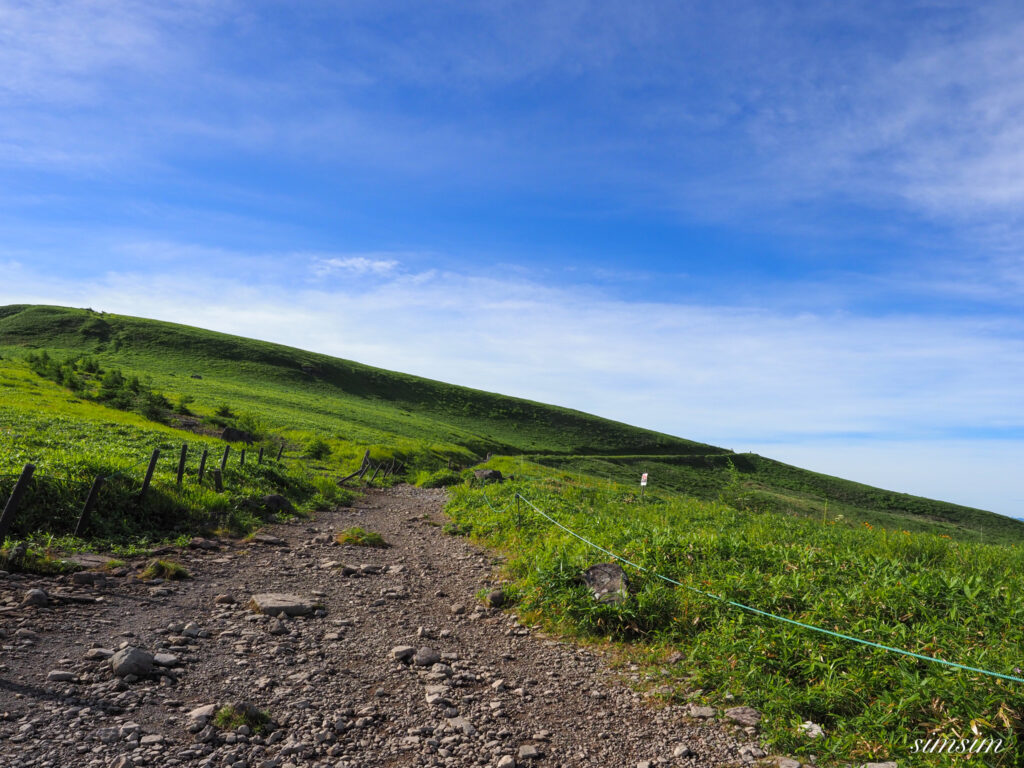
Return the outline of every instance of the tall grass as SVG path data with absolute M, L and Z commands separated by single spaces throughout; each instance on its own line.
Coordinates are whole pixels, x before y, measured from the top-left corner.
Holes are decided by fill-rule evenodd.
M 895 655 L 750 614 L 633 570 L 631 598 L 620 604 L 596 603 L 578 576 L 585 567 L 608 558 L 513 501 L 517 491 L 584 536 L 638 564 L 700 590 L 802 622 L 923 654 L 1018 676 L 1024 661 L 1024 561 L 1020 547 L 964 543 L 933 535 L 843 525 L 768 512 L 739 511 L 720 503 L 652 498 L 643 504 L 632 491 L 610 484 L 587 486 L 553 476 L 489 489 L 454 487 L 448 509 L 456 524 L 511 555 L 508 568 L 521 609 L 531 617 L 579 635 L 624 643 L 628 653 L 673 687 L 673 696 L 723 704 L 727 694 L 764 712 L 767 737 L 779 752 L 844 760 L 910 758 L 915 738 L 968 738 L 974 730 L 1013 741 L 1022 733 L 1024 685 Z M 825 741 L 810 741 L 798 726 L 808 719 L 826 729 Z M 1016 750 L 974 759 L 1001 766 L 1016 765 Z M 953 764 L 957 757 L 934 755 L 928 764 Z

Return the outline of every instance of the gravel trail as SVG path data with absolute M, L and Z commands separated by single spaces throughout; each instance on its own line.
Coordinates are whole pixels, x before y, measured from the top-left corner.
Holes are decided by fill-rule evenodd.
M 0 766 L 48 768 L 131 768 L 135 766 L 230 766 L 237 768 L 416 766 L 553 766 L 624 767 L 749 765 L 765 756 L 757 744 L 756 712 L 731 712 L 738 725 L 712 710 L 658 705 L 627 687 L 629 671 L 613 671 L 598 653 L 544 636 L 476 598 L 478 593 L 495 587 L 495 555 L 442 532 L 444 492 L 404 486 L 370 493 L 350 507 L 319 513 L 315 519 L 265 527 L 256 541 L 196 541 L 194 547 L 162 555 L 183 564 L 194 577 L 186 581 L 146 581 L 137 576 L 144 562 L 130 563 L 119 574 L 47 578 L 0 573 Z M 266 711 L 273 721 L 267 730 L 216 727 L 209 716 L 214 708 L 235 703 Z M 391 547 L 380 549 L 336 545 L 333 534 L 352 525 L 381 533 Z M 310 611 L 305 616 L 267 616 L 248 608 L 250 598 L 260 593 L 286 593 L 296 598 L 261 598 L 288 613 Z

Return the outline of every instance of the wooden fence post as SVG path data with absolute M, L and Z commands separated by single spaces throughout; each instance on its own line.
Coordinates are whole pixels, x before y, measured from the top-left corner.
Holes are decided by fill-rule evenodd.
M 80 537 L 88 525 L 91 511 L 94 506 L 100 491 L 105 482 L 104 476 L 97 476 L 90 490 L 75 529 L 74 534 L 76 537 Z
M 33 464 L 27 463 L 24 467 L 22 472 L 8 500 L 0 517 L 0 542 L 5 537 L 12 523 L 15 514 L 35 469 Z
M 264 456 L 264 448 L 262 445 L 259 450 L 257 462 L 260 465 L 262 465 Z
M 205 467 L 207 459 L 208 453 L 208 449 L 204 447 L 201 457 L 199 466 L 197 482 L 201 485 L 204 475 Z
M 226 445 L 220 464 L 220 468 L 221 474 L 225 469 L 227 461 L 230 451 L 230 445 Z
M 213 471 L 213 476 L 215 485 L 215 489 L 218 494 L 223 492 L 222 471 L 218 469 Z
M 138 495 L 138 500 L 140 504 L 147 494 L 156 466 L 160 453 L 160 449 L 154 449 L 154 450 L 149 463 L 142 487 Z
M 188 448 L 187 443 L 183 443 L 181 450 L 177 472 L 176 483 L 179 487 L 182 483 Z
M 245 463 L 246 449 L 242 448 L 240 454 L 240 466 L 244 466 Z
M 280 461 L 282 457 L 285 444 L 284 445 L 284 441 L 281 442 L 277 456 L 277 461 Z
M 368 482 L 372 484 L 373 480 L 375 479 L 383 464 L 378 464 L 373 473 L 373 474 Z

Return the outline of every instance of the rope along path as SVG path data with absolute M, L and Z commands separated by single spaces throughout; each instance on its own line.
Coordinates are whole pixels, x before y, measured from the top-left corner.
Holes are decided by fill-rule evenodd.
M 597 544 L 569 528 L 539 508 L 516 491 L 513 500 L 519 499 L 544 518 L 567 533 L 591 547 L 623 563 L 666 582 L 750 613 L 826 635 L 893 653 L 962 670 L 1020 683 L 1024 683 L 1024 678 L 961 664 L 913 652 L 833 631 L 764 611 L 685 584 L 636 564 Z M 493 511 L 498 512 L 491 504 L 485 492 L 484 498 Z

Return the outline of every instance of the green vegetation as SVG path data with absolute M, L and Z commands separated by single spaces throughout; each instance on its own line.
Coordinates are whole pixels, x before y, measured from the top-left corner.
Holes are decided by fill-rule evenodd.
M 212 724 L 223 730 L 236 730 L 243 726 L 248 726 L 252 733 L 258 734 L 266 732 L 271 722 L 269 713 L 246 704 L 236 704 L 221 707 L 214 716 Z
M 366 531 L 359 527 L 352 527 L 338 533 L 335 538 L 336 542 L 341 545 L 345 545 L 375 548 L 386 548 L 390 546 L 379 533 Z
M 182 580 L 189 579 L 191 576 L 187 569 L 179 563 L 158 559 L 153 559 L 140 574 L 140 578 L 149 579 Z
M 460 474 L 448 469 L 440 469 L 433 472 L 426 470 L 422 470 L 417 473 L 414 482 L 416 486 L 427 488 L 437 488 L 446 487 L 457 484 L 463 481 L 463 477 Z
M 1020 548 L 954 541 L 946 536 L 880 529 L 865 523 L 856 527 L 769 510 L 751 511 L 702 500 L 650 496 L 642 503 L 631 487 L 574 478 L 526 464 L 529 479 L 484 489 L 456 486 L 447 509 L 457 527 L 508 553 L 509 590 L 528 621 L 540 621 L 552 629 L 590 639 L 621 644 L 622 660 L 640 664 L 655 685 L 668 685 L 673 699 L 706 701 L 723 707 L 746 703 L 762 711 L 767 735 L 778 752 L 860 762 L 909 756 L 915 738 L 971 736 L 972 727 L 999 738 L 1017 740 L 1024 732 L 1024 684 L 952 669 L 834 638 L 746 612 L 701 594 L 697 590 L 809 624 L 926 655 L 1019 677 L 1024 639 L 1024 557 Z M 588 566 L 610 558 L 559 529 L 513 497 L 518 492 L 575 531 L 632 562 L 693 588 L 680 588 L 627 566 L 632 595 L 621 604 L 596 603 L 579 577 Z M 1016 743 L 1000 756 L 974 759 L 993 765 L 1016 765 Z M 798 726 L 808 720 L 823 726 L 828 738 L 812 742 Z M 521 463 L 497 459 L 489 464 L 504 471 Z M 929 765 L 953 765 L 957 757 L 935 757 Z
M 650 471 L 652 487 L 705 500 L 720 500 L 753 511 L 793 512 L 816 519 L 841 513 L 846 524 L 868 523 L 897 530 L 936 531 L 964 541 L 1024 542 L 1024 522 L 978 510 L 881 490 L 802 470 L 750 454 L 741 454 L 569 410 L 396 373 L 297 349 L 167 323 L 69 308 L 17 305 L 0 308 L 0 407 L 18 401 L 7 418 L 15 433 L 20 414 L 86 416 L 75 402 L 100 397 L 103 377 L 115 371 L 124 383 L 110 382 L 111 404 L 134 397 L 128 408 L 207 436 L 228 425 L 250 433 L 273 456 L 284 441 L 288 456 L 313 458 L 325 472 L 346 475 L 358 469 L 367 448 L 374 464 L 399 459 L 413 481 L 439 485 L 457 481 L 442 471 L 449 461 L 464 467 L 486 454 L 520 455 L 559 470 L 633 483 L 640 472 Z M 27 358 L 46 354 L 54 382 L 59 372 L 61 398 L 46 397 L 43 381 L 27 372 Z M 93 413 L 90 418 L 103 424 L 119 420 Z M 174 440 L 194 442 L 200 438 L 178 432 Z M 134 425 L 156 426 L 151 417 Z M 84 382 L 76 392 L 74 376 Z
M 895 493 L 564 409 L 394 373 L 291 348 L 171 324 L 56 307 L 0 306 L 0 499 L 6 498 L 26 461 L 38 467 L 0 559 L 20 569 L 73 570 L 60 553 L 98 546 L 124 557 L 137 555 L 159 540 L 182 544 L 197 531 L 248 533 L 271 516 L 263 497 L 283 493 L 302 513 L 353 499 L 335 480 L 359 469 L 368 450 L 372 466 L 403 464 L 403 478 L 424 487 L 451 487 L 447 534 L 474 536 L 509 553 L 506 593 L 523 617 L 595 642 L 613 643 L 624 662 L 637 664 L 674 699 L 751 705 L 764 712 L 767 735 L 778 752 L 819 756 L 821 764 L 909 758 L 915 738 L 968 738 L 973 732 L 1014 741 L 1024 732 L 1024 686 L 854 644 L 743 611 L 702 594 L 706 592 L 788 618 L 930 656 L 1019 676 L 1024 638 L 1024 522 L 974 509 Z M 631 572 L 632 596 L 621 604 L 597 604 L 579 579 L 580 570 L 605 558 L 513 499 L 517 491 L 600 545 L 693 588 L 675 587 L 643 572 Z M 70 535 L 95 477 L 106 477 L 84 541 Z M 219 494 L 212 483 L 226 444 L 216 436 L 227 426 L 251 435 L 255 445 L 234 442 Z M 497 456 L 485 465 L 517 480 L 484 487 L 469 471 L 488 452 Z M 378 534 L 354 528 L 337 535 L 342 544 L 387 546 Z M 142 476 L 153 448 L 162 451 L 145 502 L 138 499 Z M 972 760 L 998 766 L 1015 765 L 1015 743 L 1002 753 Z M 808 720 L 825 728 L 826 739 L 811 742 L 798 726 Z M 184 483 L 175 483 L 180 444 L 189 443 Z M 646 470 L 652 482 L 642 500 L 635 481 Z M 202 451 L 208 455 L 203 483 L 196 481 Z M 929 765 L 952 765 L 955 757 L 935 755 Z M 262 446 L 270 460 L 255 463 Z

